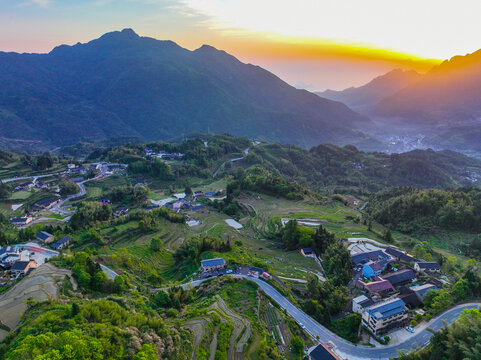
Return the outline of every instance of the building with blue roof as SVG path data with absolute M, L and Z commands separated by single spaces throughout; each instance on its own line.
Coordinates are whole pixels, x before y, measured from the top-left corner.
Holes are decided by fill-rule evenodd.
M 221 270 L 225 269 L 226 265 L 226 261 L 222 258 L 215 258 L 213 259 L 202 260 L 201 263 L 201 271 L 204 272 L 212 272 Z
M 373 334 L 378 335 L 401 325 L 406 321 L 408 314 L 408 309 L 404 301 L 396 297 L 395 297 L 384 302 L 378 303 L 366 309 L 362 315 L 362 322 L 363 326 L 370 330 Z
M 390 259 L 390 256 L 385 253 L 381 250 L 372 250 L 374 251 L 369 251 L 352 255 L 352 261 L 356 267 L 357 266 L 362 265 L 371 261 L 375 262 L 376 261 L 382 260 L 386 260 Z
M 71 241 L 71 237 L 69 236 L 65 236 L 63 237 L 51 245 L 52 248 L 58 250 L 65 248 L 69 246 Z

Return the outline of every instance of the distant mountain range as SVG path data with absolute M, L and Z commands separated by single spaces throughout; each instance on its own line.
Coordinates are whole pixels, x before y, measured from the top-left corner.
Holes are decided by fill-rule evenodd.
M 340 91 L 328 90 L 315 93 L 320 96 L 331 100 L 343 102 L 354 110 L 363 113 L 368 114 L 383 100 L 387 97 L 395 94 L 402 89 L 420 79 L 423 76 L 412 70 L 407 70 L 395 69 L 374 79 L 365 85 L 358 87 L 353 87 Z
M 327 91 L 316 94 L 329 99 L 343 102 L 354 110 L 370 117 L 378 126 L 372 134 L 399 137 L 407 134 L 411 135 L 424 136 L 422 145 L 434 147 L 440 149 L 451 149 L 468 153 L 476 153 L 479 157 L 481 153 L 481 146 L 479 141 L 481 134 L 481 49 L 465 56 L 456 56 L 436 66 L 425 74 L 421 75 L 411 71 L 394 70 L 377 78 L 365 85 L 357 88 L 351 88 L 341 91 Z
M 96 141 L 112 137 L 135 136 L 147 141 L 167 139 L 198 131 L 231 134 L 295 144 L 306 147 L 323 142 L 339 144 L 355 143 L 363 149 L 362 142 L 370 139 L 358 130 L 370 123 L 368 118 L 360 115 L 341 103 L 321 98 L 307 91 L 295 89 L 271 73 L 257 66 L 243 63 L 225 52 L 206 45 L 194 51 L 187 50 L 170 41 L 162 41 L 139 36 L 129 28 L 119 32 L 112 32 L 88 43 L 71 46 L 62 45 L 47 54 L 0 53 L 0 137 L 40 141 L 55 146 L 72 144 L 82 140 Z

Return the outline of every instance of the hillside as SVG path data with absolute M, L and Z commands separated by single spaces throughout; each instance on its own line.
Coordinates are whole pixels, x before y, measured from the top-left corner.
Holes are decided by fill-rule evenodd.
M 393 186 L 411 185 L 423 188 L 443 188 L 453 186 L 477 184 L 477 178 L 481 172 L 481 162 L 453 151 L 416 150 L 400 154 L 368 153 L 360 151 L 353 146 L 337 147 L 330 144 L 322 144 L 307 151 L 298 147 L 275 144 L 260 145 L 251 150 L 245 160 L 247 164 L 261 163 L 266 169 L 277 172 L 286 178 L 306 184 L 319 191 L 334 190 L 339 192 L 348 191 L 378 191 Z
M 351 87 L 341 91 L 328 90 L 327 91 L 315 93 L 320 96 L 332 100 L 344 103 L 354 110 L 364 114 L 368 113 L 381 101 L 420 79 L 423 76 L 412 70 L 395 69 L 383 75 L 377 77 L 365 85 L 358 87 Z
M 395 94 L 384 99 L 375 109 L 375 113 L 380 116 L 408 118 L 414 122 L 421 120 L 427 123 L 452 125 L 476 119 L 481 113 L 480 99 L 481 89 L 481 49 L 465 56 L 457 56 L 445 61 L 428 72 L 418 81 L 407 86 Z
M 162 41 L 139 36 L 129 28 L 120 32 L 112 32 L 88 43 L 57 47 L 48 54 L 32 54 L 0 53 L 0 124 L 2 137 L 41 141 L 53 145 L 69 145 L 84 140 L 96 141 L 112 137 L 135 136 L 147 141 L 167 139 L 198 131 L 229 133 L 274 141 L 294 143 L 307 147 L 327 140 L 337 144 L 356 143 L 368 138 L 357 130 L 370 121 L 340 103 L 321 98 L 304 90 L 297 90 L 269 72 L 257 66 L 243 63 L 225 52 L 206 45 L 194 51 L 187 50 L 170 41 Z

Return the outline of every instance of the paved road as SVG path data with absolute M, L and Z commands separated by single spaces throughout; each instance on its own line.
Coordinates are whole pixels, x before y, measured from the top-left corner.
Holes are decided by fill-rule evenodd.
M 397 358 L 400 351 L 409 350 L 427 345 L 432 334 L 427 328 L 429 328 L 437 331 L 444 326 L 443 320 L 449 323 L 458 318 L 461 313 L 464 309 L 471 309 L 478 308 L 481 304 L 475 303 L 462 304 L 449 310 L 432 320 L 425 329 L 413 334 L 403 342 L 398 344 L 385 346 L 379 345 L 375 348 L 355 345 L 337 336 L 294 305 L 281 294 L 276 289 L 266 282 L 257 278 L 239 274 L 231 275 L 238 278 L 244 278 L 258 284 L 261 289 L 284 309 L 294 319 L 305 326 L 304 330 L 314 338 L 317 334 L 321 342 L 325 343 L 332 342 L 334 345 L 339 355 L 346 359 L 353 360 L 379 360 Z M 207 279 L 190 282 L 182 285 L 184 289 L 195 287 Z
M 35 175 L 31 176 L 19 177 L 12 178 L 0 180 L 0 182 L 5 183 L 6 183 L 23 180 L 33 179 L 34 184 L 39 178 L 41 178 L 48 177 L 58 175 L 56 174 L 45 174 L 43 175 Z

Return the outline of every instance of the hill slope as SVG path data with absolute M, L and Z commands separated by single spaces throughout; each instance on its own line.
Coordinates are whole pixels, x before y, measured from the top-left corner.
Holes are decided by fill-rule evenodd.
M 8 138 L 37 139 L 56 145 L 68 145 L 82 140 L 126 136 L 137 136 L 145 140 L 167 139 L 187 133 L 209 130 L 218 133 L 229 133 L 309 146 L 325 141 L 343 144 L 365 138 L 356 130 L 370 121 L 353 111 L 343 104 L 324 99 L 306 91 L 293 88 L 271 73 L 259 67 L 242 63 L 229 54 L 205 45 L 194 51 L 187 50 L 170 41 L 161 41 L 139 36 L 129 29 L 118 32 L 112 32 L 88 43 L 71 46 L 61 45 L 48 54 L 30 54 L 0 53 L 0 120 L 1 136 Z
M 365 85 L 358 87 L 353 87 L 340 91 L 328 90 L 316 93 L 320 96 L 331 100 L 343 102 L 356 111 L 363 113 L 369 113 L 379 102 L 418 80 L 423 76 L 412 70 L 395 69 L 381 76 L 377 77 Z
M 252 148 L 245 160 L 248 164 L 260 164 L 265 168 L 290 180 L 294 180 L 310 186 L 314 189 L 321 192 L 328 191 L 345 192 L 356 191 L 378 191 L 394 186 L 410 185 L 425 188 L 443 188 L 455 186 L 477 184 L 481 175 L 481 161 L 469 157 L 452 151 L 416 150 L 400 154 L 368 153 L 357 150 L 354 146 L 337 147 L 330 144 L 322 144 L 313 148 L 309 151 L 292 146 L 275 144 L 268 144 Z

